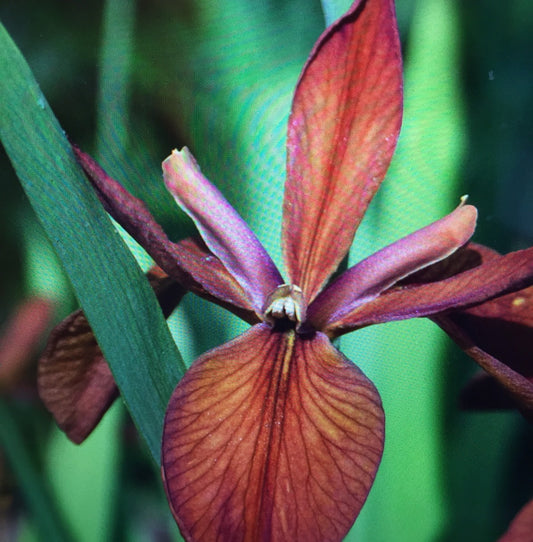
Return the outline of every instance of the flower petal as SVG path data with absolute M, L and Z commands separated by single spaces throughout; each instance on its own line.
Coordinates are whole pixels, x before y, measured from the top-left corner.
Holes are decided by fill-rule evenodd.
M 80 309 L 61 322 L 51 333 L 47 346 L 39 361 L 38 370 L 38 380 L 39 394 L 44 404 L 53 415 L 58 425 L 74 443 L 80 443 L 91 433 L 119 393 L 112 374 L 87 320 Z M 150 281 L 158 298 L 165 316 L 169 316 L 185 292 L 179 285 L 156 271 L 149 274 Z
M 252 305 L 258 314 L 262 313 L 263 306 L 269 294 L 278 286 L 284 282 L 275 265 L 255 235 L 217 189 L 202 174 L 196 161 L 188 149 L 184 148 L 179 152 L 175 150 L 163 163 L 164 178 L 168 189 L 182 209 L 193 219 L 209 249 L 217 256 L 251 299 Z
M 175 280 L 195 293 L 231 310 L 250 323 L 258 322 L 250 299 L 220 261 L 205 247 L 204 243 L 191 238 L 177 243 L 171 242 L 161 227 L 152 216 L 142 201 L 136 198 L 128 192 L 115 180 L 108 176 L 102 168 L 87 154 L 73 145 L 73 152 L 95 189 L 106 210 L 148 253 L 161 268 Z
M 16 386 L 19 382 L 31 363 L 36 360 L 38 347 L 44 339 L 46 331 L 51 327 L 54 309 L 54 303 L 49 299 L 38 297 L 30 297 L 20 304 L 1 331 L 0 340 L 0 393 L 7 393 L 14 392 Z
M 380 293 L 407 276 L 448 257 L 468 241 L 474 232 L 477 215 L 476 207 L 462 204 L 445 217 L 405 237 L 370 256 L 345 272 L 321 293 L 308 309 L 308 319 L 315 329 L 323 329 L 352 312 L 359 306 L 377 297 Z
M 353 311 L 330 323 L 322 330 L 333 337 L 364 326 L 395 320 L 417 317 L 429 316 L 446 311 L 457 310 L 485 302 L 495 297 L 523 289 L 533 283 L 533 247 L 493 258 L 478 266 L 443 280 L 424 284 L 410 284 L 393 287 L 381 293 L 377 298 L 357 307 Z
M 318 41 L 301 75 L 294 97 L 288 131 L 287 176 L 283 214 L 283 246 L 285 262 L 291 283 L 301 287 L 309 304 L 348 251 L 359 223 L 386 173 L 395 147 L 400 128 L 402 111 L 402 63 L 393 0 L 355 1 L 347 14 L 327 30 Z
M 533 500 L 531 500 L 521 509 L 510 525 L 508 530 L 502 537 L 498 539 L 498 542 L 531 542 L 533 530 Z
M 60 323 L 51 334 L 48 345 L 39 362 L 38 371 L 39 394 L 44 404 L 53 415 L 58 425 L 74 443 L 80 443 L 90 434 L 119 393 L 110 370 L 92 332 L 92 330 L 81 309 L 72 314 Z
M 275 332 L 267 324 L 258 324 L 233 341 L 207 353 L 197 360 L 178 385 L 170 401 L 165 421 L 162 451 L 162 469 L 166 490 L 173 513 L 186 540 L 265 540 L 318 541 L 341 540 L 351 526 L 370 490 L 382 454 L 384 421 L 380 398 L 372 383 L 320 333 L 304 339 L 293 331 Z
M 509 392 L 524 415 L 533 421 L 533 354 L 531 348 L 533 341 L 533 286 L 520 291 L 502 296 L 477 306 L 464 310 L 437 316 L 434 320 L 472 357 Z M 492 394 L 488 399 L 490 405 L 494 400 Z

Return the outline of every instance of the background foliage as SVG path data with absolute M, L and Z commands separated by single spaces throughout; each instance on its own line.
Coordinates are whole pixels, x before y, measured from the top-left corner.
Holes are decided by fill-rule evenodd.
M 85 149 L 98 155 L 109 171 L 145 200 L 175 239 L 192 231 L 161 189 L 159 164 L 172 148 L 188 144 L 207 174 L 247 219 L 276 261 L 280 262 L 279 241 L 286 122 L 294 84 L 307 55 L 327 20 L 335 19 L 349 1 L 271 0 L 255 4 L 245 1 L 122 0 L 81 4 L 55 0 L 44 3 L 23 0 L 0 5 L 0 19 L 22 52 L 62 128 Z M 451 210 L 463 193 L 481 210 L 476 240 L 506 251 L 533 244 L 533 172 L 531 150 L 533 135 L 532 5 L 520 0 L 501 3 L 490 0 L 469 3 L 445 0 L 396 0 L 406 64 L 406 107 L 403 131 L 391 171 L 359 233 L 350 259 L 355 260 Z M 531 493 L 533 442 L 531 431 L 516 413 L 467 414 L 457 408 L 457 395 L 474 367 L 430 322 L 420 321 L 369 328 L 342 339 L 341 349 L 373 378 L 382 394 L 388 421 L 385 456 L 369 500 L 349 539 L 400 541 L 483 541 L 495 539 Z M 83 446 L 72 446 L 54 426 L 32 393 L 11 390 L 0 398 L 0 534 L 1 540 L 178 540 L 152 457 L 158 454 L 140 439 L 122 405 L 118 404 Z M 54 299 L 58 319 L 77 306 L 69 284 L 5 154 L 0 153 L 2 197 L 0 204 L 0 322 L 5 322 L 20 300 L 34 293 Z M 186 365 L 198 354 L 241 332 L 245 326 L 220 310 L 188 295 L 170 324 Z M 112 310 L 93 316 L 119 345 L 128 341 L 127 333 L 116 333 L 117 325 L 132 326 L 125 316 Z M 181 370 L 177 352 L 167 349 L 160 355 L 176 363 L 166 368 L 177 379 Z M 75 274 L 90 283 L 95 274 L 77 264 Z M 150 263 L 130 240 L 126 240 L 144 269 Z M 11 129 L 32 134 L 30 124 Z M 35 157 L 43 151 L 36 140 Z

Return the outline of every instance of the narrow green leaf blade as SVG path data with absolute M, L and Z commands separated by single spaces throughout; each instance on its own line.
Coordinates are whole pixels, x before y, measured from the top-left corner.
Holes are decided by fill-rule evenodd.
M 135 261 L 106 215 L 72 155 L 66 136 L 52 113 L 27 64 L 4 28 L 0 27 L 0 137 L 32 205 L 54 246 L 109 363 L 127 405 L 155 460 L 159 463 L 161 432 L 167 400 L 181 375 L 179 354 L 154 296 Z

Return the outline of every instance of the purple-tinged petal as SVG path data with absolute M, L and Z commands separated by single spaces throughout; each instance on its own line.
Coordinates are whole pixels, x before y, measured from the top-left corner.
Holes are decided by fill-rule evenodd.
M 508 531 L 496 542 L 531 542 L 533 539 L 533 500 L 531 500 L 521 509 L 510 525 Z
M 58 425 L 74 443 L 80 443 L 91 433 L 119 393 L 112 374 L 89 324 L 82 311 L 78 310 L 66 318 L 52 331 L 46 348 L 39 361 L 38 370 L 38 380 L 39 394 L 43 402 L 54 417 Z M 155 268 L 148 276 L 160 303 L 165 317 L 168 317 L 186 291 Z
M 193 219 L 209 249 L 216 255 L 249 296 L 253 307 L 259 315 L 268 296 L 277 287 L 284 282 L 275 265 L 255 235 L 217 189 L 202 174 L 196 161 L 188 149 L 184 148 L 179 152 L 175 150 L 163 163 L 164 178 L 168 189 L 182 209 Z
M 205 246 L 203 242 L 191 238 L 177 243 L 171 242 L 161 227 L 155 220 L 142 201 L 136 198 L 128 192 L 115 180 L 108 176 L 102 168 L 87 154 L 73 146 L 76 157 L 96 191 L 107 212 L 139 243 L 166 273 L 183 286 L 197 294 L 223 306 L 252 324 L 258 321 L 250 299 L 220 261 Z
M 308 319 L 315 329 L 324 329 L 344 319 L 358 307 L 377 297 L 380 293 L 407 276 L 448 257 L 468 241 L 474 232 L 477 215 L 476 207 L 461 204 L 458 208 L 445 217 L 405 237 L 370 256 L 345 272 L 335 281 L 319 294 L 308 310 Z
M 165 421 L 162 450 L 162 472 L 170 505 L 184 538 L 189 541 L 218 540 L 340 541 L 353 523 L 369 492 L 381 457 L 383 443 L 384 417 L 378 393 L 370 381 L 321 334 L 305 339 L 293 332 L 275 332 L 266 324 L 259 324 L 233 341 L 205 354 L 195 362 L 178 385 L 170 400 Z
M 330 337 L 338 336 L 352 330 L 372 324 L 417 317 L 430 316 L 447 311 L 466 309 L 467 307 L 483 303 L 495 297 L 518 291 L 533 284 L 533 247 L 490 259 L 481 265 L 440 281 L 422 284 L 395 286 L 381 293 L 377 298 L 357 307 L 353 311 L 330 323 L 322 330 Z
M 283 251 L 290 282 L 302 288 L 310 303 L 347 252 L 368 205 L 384 177 L 393 154 L 400 128 L 402 111 L 402 63 L 393 0 L 355 1 L 347 14 L 325 31 L 315 46 L 300 77 L 293 101 L 288 130 L 287 175 L 283 213 Z

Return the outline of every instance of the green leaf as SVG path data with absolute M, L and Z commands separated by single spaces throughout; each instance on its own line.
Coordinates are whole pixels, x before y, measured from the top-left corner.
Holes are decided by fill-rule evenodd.
M 71 153 L 69 142 L 50 109 L 27 64 L 4 28 L 0 25 L 0 135 L 5 148 L 35 211 L 54 247 L 72 283 L 74 289 L 110 365 L 128 408 L 155 460 L 159 463 L 161 433 L 167 400 L 182 373 L 181 359 L 152 291 L 133 258 L 105 213 Z

